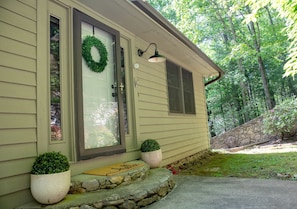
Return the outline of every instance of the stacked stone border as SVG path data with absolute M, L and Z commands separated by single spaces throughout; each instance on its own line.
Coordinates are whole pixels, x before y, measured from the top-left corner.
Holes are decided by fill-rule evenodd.
M 172 163 L 166 166 L 167 169 L 171 170 L 171 171 L 173 174 L 177 174 L 182 170 L 186 168 L 191 164 L 195 162 L 199 162 L 199 160 L 203 159 L 208 157 L 211 152 L 209 151 L 211 150 L 206 150 L 202 151 L 187 157 L 180 160 Z

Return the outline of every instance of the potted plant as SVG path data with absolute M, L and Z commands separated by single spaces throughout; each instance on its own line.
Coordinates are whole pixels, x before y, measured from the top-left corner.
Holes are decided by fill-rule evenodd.
M 141 153 L 141 159 L 145 162 L 150 165 L 151 169 L 152 168 L 160 167 L 159 166 L 162 160 L 162 151 L 159 144 L 156 140 L 152 139 L 146 139 L 141 145 L 140 149 Z
M 39 155 L 36 159 L 33 165 L 31 173 L 31 192 L 34 199 L 40 203 L 45 204 L 53 204 L 58 202 L 62 200 L 67 194 L 69 190 L 70 186 L 70 172 L 69 168 L 70 166 L 67 157 L 59 152 L 46 152 L 46 153 Z

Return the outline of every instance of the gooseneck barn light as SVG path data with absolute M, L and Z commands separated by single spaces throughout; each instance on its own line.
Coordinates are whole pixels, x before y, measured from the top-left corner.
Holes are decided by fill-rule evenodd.
M 159 63 L 157 62 L 162 62 L 166 60 L 166 58 L 158 53 L 157 46 L 157 44 L 155 43 L 150 43 L 146 49 L 144 51 L 140 49 L 138 49 L 138 56 L 140 56 L 140 57 L 148 50 L 150 46 L 154 45 L 155 47 L 155 52 L 153 56 L 152 54 L 151 58 L 150 56 L 148 60 L 150 62 Z

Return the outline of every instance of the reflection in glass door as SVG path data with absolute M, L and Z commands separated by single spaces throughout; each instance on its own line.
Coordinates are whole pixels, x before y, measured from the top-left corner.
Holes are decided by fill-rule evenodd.
M 85 145 L 85 149 L 90 149 L 111 146 L 118 145 L 120 142 L 119 127 L 118 106 L 117 97 L 115 91 L 117 84 L 115 77 L 116 73 L 116 64 L 114 59 L 115 49 L 115 42 L 112 35 L 89 24 L 82 22 L 82 43 L 90 36 L 93 36 L 103 44 L 102 47 L 105 47 L 108 57 L 107 65 L 105 67 L 102 72 L 96 72 L 87 65 L 86 60 L 82 57 L 82 76 L 83 100 L 84 130 L 85 136 L 84 140 Z M 100 59 L 101 59 L 100 52 L 96 47 L 92 46 L 90 50 L 92 58 L 95 62 L 99 63 Z
M 124 87 L 123 83 L 117 81 L 121 80 L 120 73 L 120 56 L 119 33 L 115 30 L 76 10 L 74 12 L 74 41 L 76 77 L 77 94 L 78 132 L 78 141 L 79 151 L 78 155 L 80 159 L 125 152 L 123 113 L 123 100 L 121 95 L 123 92 Z

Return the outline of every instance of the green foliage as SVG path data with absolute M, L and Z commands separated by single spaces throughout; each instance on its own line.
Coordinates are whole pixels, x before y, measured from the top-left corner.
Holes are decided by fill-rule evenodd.
M 269 111 L 265 114 L 263 119 L 264 131 L 265 133 L 279 135 L 283 138 L 284 134 L 290 134 L 295 131 L 297 122 L 297 99 L 295 98 L 293 99 L 288 99 L 284 101 L 273 109 Z
M 285 72 L 284 76 L 290 76 L 294 77 L 297 73 L 297 21 L 297 17 L 296 13 L 297 11 L 297 2 L 292 0 L 260 0 L 262 1 L 256 0 L 246 0 L 246 4 L 252 6 L 252 14 L 248 15 L 245 21 L 257 21 L 258 11 L 269 6 L 273 8 L 278 11 L 280 17 L 284 19 L 286 23 L 285 24 L 284 29 L 290 41 L 290 45 L 287 48 L 288 55 L 286 63 L 284 66 Z
M 156 140 L 152 139 L 149 139 L 145 140 L 141 145 L 141 149 L 140 147 L 141 152 L 148 152 L 155 151 L 160 149 L 160 145 L 159 144 Z
M 43 174 L 50 174 L 63 172 L 68 171 L 70 166 L 68 161 L 67 157 L 59 152 L 49 152 L 42 154 L 37 157 L 33 165 L 31 173 L 36 175 Z
M 82 47 L 82 55 L 86 62 L 86 63 L 91 70 L 95 72 L 103 72 L 107 64 L 108 60 L 108 53 L 106 48 L 104 44 L 98 39 L 94 36 L 88 36 L 83 40 Z M 98 50 L 98 51 L 100 54 L 100 59 L 97 63 L 95 60 L 94 61 L 91 53 L 91 48 L 94 47 Z
M 294 18 L 291 11 L 296 7 L 296 1 L 279 0 L 275 1 L 271 0 L 247 0 L 243 1 L 229 0 L 147 0 L 153 6 L 194 43 L 220 67 L 225 73 L 222 79 L 207 86 L 206 93 L 210 127 L 212 135 L 218 135 L 263 114 L 275 104 L 293 95 L 297 96 L 297 79 L 293 80 L 293 77 L 283 77 L 284 71 L 284 65 L 293 67 L 295 63 L 292 58 L 288 60 L 288 54 L 297 53 L 292 37 L 285 28 L 288 26 L 297 27 L 297 24 L 291 24 L 293 19 L 297 17 L 296 12 Z M 250 6 L 245 4 L 246 1 L 254 2 L 258 5 L 256 14 L 254 12 L 255 6 Z M 288 12 L 284 15 L 280 15 L 280 9 Z M 278 2 L 286 6 L 276 6 Z M 289 48 L 294 50 L 288 52 Z

